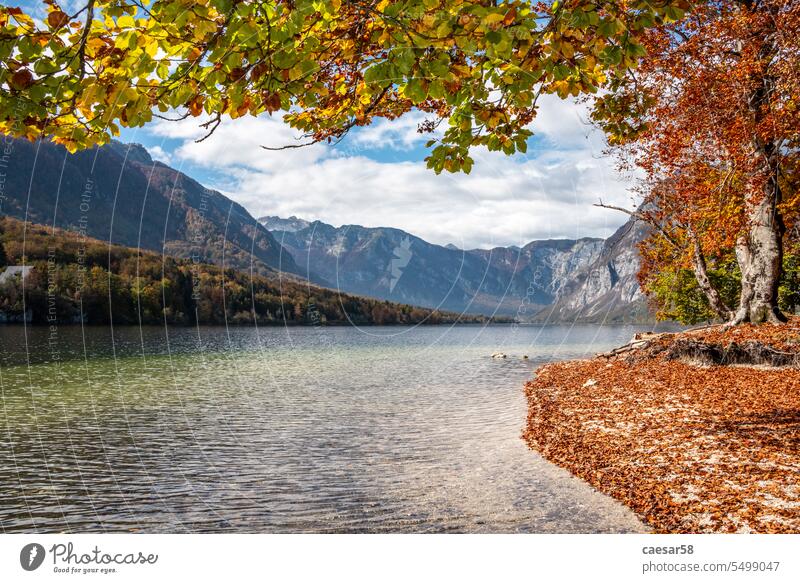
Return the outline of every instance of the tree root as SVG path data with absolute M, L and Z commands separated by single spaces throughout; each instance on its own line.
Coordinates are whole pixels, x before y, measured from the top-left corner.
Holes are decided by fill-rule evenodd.
M 735 342 L 724 345 L 702 342 L 687 338 L 677 338 L 667 349 L 665 355 L 668 360 L 686 359 L 712 365 L 764 365 L 772 367 L 793 367 L 800 368 L 800 353 L 780 351 L 758 341 L 748 341 L 740 344 Z
M 725 331 L 747 322 L 760 323 L 782 324 L 788 321 L 787 317 L 775 306 L 773 307 L 764 306 L 756 309 L 740 307 L 730 320 L 722 326 Z

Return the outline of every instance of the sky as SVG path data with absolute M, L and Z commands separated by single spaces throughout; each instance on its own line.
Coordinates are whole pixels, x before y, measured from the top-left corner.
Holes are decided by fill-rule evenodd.
M 469 248 L 523 245 L 535 239 L 607 237 L 627 218 L 616 212 L 592 206 L 602 197 L 603 202 L 631 206 L 630 177 L 617 174 L 614 160 L 604 155 L 605 144 L 602 132 L 588 124 L 586 106 L 552 96 L 544 96 L 527 153 L 507 156 L 482 149 L 474 151 L 475 165 L 471 174 L 436 174 L 425 167 L 426 141 L 432 136 L 416 132 L 425 115 L 415 111 L 395 121 L 377 120 L 371 126 L 356 129 L 335 147 L 321 144 L 275 152 L 260 147 L 294 144 L 300 137 L 277 116 L 226 120 L 210 138 L 198 144 L 196 140 L 205 134 L 196 117 L 178 122 L 158 120 L 142 128 L 124 131 L 122 141 L 142 143 L 155 159 L 165 162 L 245 206 L 256 217 L 274 215 L 324 221 L 337 226 L 348 224 L 400 228 L 433 243 Z

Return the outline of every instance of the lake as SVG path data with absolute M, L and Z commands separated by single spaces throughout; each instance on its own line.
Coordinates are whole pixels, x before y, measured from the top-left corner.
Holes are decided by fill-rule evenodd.
M 0 386 L 3 395 L 0 422 L 0 527 L 6 532 L 641 532 L 645 528 L 631 512 L 526 448 L 520 437 L 527 412 L 522 386 L 541 362 L 587 356 L 628 341 L 639 328 L 620 326 L 495 326 L 228 328 L 97 328 L 0 326 Z M 508 354 L 504 360 L 490 358 L 496 350 Z

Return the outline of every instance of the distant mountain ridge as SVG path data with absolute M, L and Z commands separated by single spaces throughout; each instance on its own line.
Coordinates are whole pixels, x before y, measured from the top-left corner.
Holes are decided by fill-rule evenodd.
M 284 251 L 269 231 L 251 216 L 245 208 L 216 191 L 207 188 L 185 174 L 153 159 L 142 145 L 114 142 L 105 146 L 70 154 L 62 147 L 45 141 L 33 142 L 6 138 L 11 147 L 1 213 L 16 218 L 82 232 L 88 236 L 112 243 L 159 252 L 177 257 L 269 274 L 280 271 L 294 273 L 300 272 L 291 255 Z
M 292 216 L 286 219 L 276 216 L 266 216 L 258 219 L 259 222 L 271 231 L 275 230 L 289 232 L 295 232 L 303 229 L 309 226 L 310 222 L 299 218 L 295 216 Z
M 316 274 L 342 291 L 417 305 L 473 313 L 507 315 L 530 321 L 638 321 L 652 319 L 636 279 L 639 262 L 636 244 L 646 234 L 641 227 L 630 221 L 608 239 L 589 238 L 534 241 L 522 247 L 510 246 L 491 249 L 461 250 L 452 245 L 443 246 L 432 244 L 399 229 L 381 227 L 369 228 L 358 225 L 334 226 L 318 221 L 270 216 L 259 219 L 291 254 L 301 269 Z

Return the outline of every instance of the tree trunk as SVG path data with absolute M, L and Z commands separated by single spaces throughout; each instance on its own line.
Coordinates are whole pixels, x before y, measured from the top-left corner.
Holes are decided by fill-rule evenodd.
M 760 201 L 748 204 L 748 230 L 739 237 L 736 246 L 736 254 L 742 275 L 742 285 L 739 308 L 730 324 L 746 322 L 785 322 L 786 318 L 781 312 L 778 306 L 778 286 L 782 270 L 784 225 L 777 208 L 781 195 L 776 173 L 772 171 L 764 187 L 764 194 Z M 769 161 L 773 156 L 766 156 Z
M 716 315 L 724 320 L 729 320 L 734 317 L 734 312 L 727 306 L 717 290 L 711 282 L 707 272 L 707 264 L 699 241 L 692 231 L 690 234 L 693 242 L 693 269 L 696 280 L 701 290 L 705 295 L 711 308 L 716 314 Z

